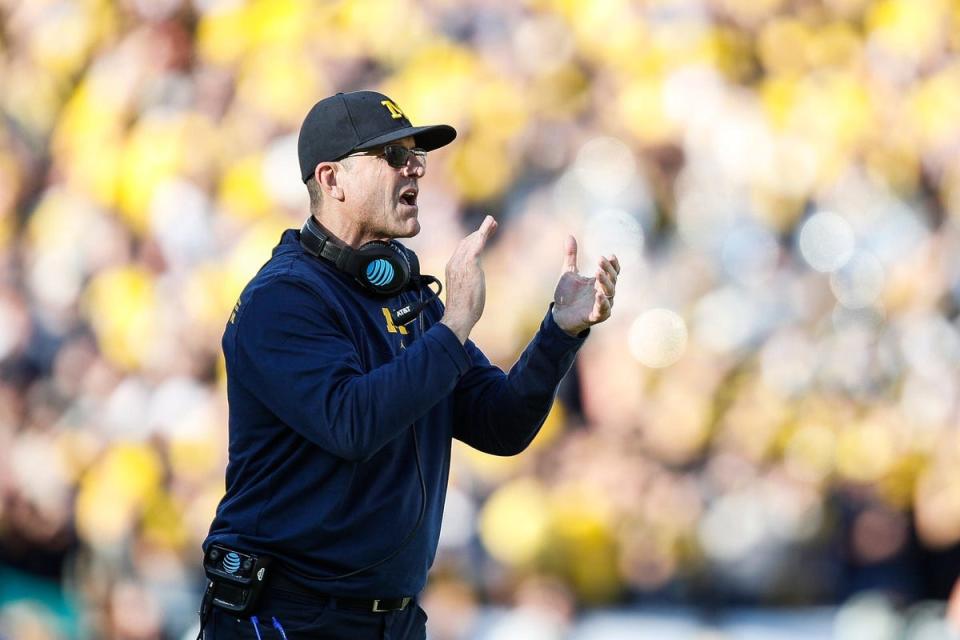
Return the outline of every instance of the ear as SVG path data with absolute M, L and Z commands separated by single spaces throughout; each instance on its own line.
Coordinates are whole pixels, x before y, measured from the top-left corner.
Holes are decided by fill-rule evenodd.
M 339 182 L 338 167 L 336 163 L 326 162 L 322 162 L 315 167 L 314 176 L 324 196 L 340 201 L 344 201 L 344 191 L 342 186 Z

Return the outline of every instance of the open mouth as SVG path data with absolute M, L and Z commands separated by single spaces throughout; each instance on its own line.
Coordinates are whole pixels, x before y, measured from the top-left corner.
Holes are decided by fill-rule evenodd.
M 410 187 L 401 192 L 400 197 L 400 202 L 409 206 L 417 206 L 417 199 L 418 191 L 416 188 Z

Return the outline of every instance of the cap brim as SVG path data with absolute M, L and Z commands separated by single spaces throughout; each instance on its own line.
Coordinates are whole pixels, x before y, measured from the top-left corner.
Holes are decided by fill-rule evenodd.
M 409 127 L 393 131 L 389 133 L 361 143 L 356 146 L 355 150 L 361 150 L 385 144 L 410 136 L 414 137 L 416 146 L 427 151 L 431 151 L 447 145 L 456 138 L 457 132 L 452 126 L 446 125 L 427 125 L 429 126 Z

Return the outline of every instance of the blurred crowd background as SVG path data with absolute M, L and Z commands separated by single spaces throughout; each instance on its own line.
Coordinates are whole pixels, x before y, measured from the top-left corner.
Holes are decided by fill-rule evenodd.
M 315 100 L 338 91 L 377 89 L 391 96 L 416 124 L 451 123 L 460 131 L 456 143 L 431 155 L 420 197 L 422 235 L 410 241 L 426 272 L 441 275 L 457 241 L 491 212 L 501 224 L 485 259 L 489 302 L 472 338 L 498 364 L 509 368 L 542 318 L 559 274 L 565 234 L 576 234 L 585 271 L 614 251 L 623 265 L 613 319 L 593 331 L 538 441 L 518 458 L 494 458 L 456 447 L 440 552 L 423 599 L 432 639 L 565 639 L 591 611 L 675 607 L 709 626 L 732 608 L 828 607 L 827 637 L 928 640 L 949 637 L 943 610 L 960 566 L 960 4 L 957 0 L 261 0 L 0 0 L 0 639 L 167 640 L 194 635 L 201 582 L 199 549 L 224 486 L 226 403 L 219 335 L 240 289 L 266 259 L 283 229 L 301 225 L 308 211 L 295 153 L 298 125 Z M 639 625 L 629 637 L 734 638 L 724 631 L 647 635 Z

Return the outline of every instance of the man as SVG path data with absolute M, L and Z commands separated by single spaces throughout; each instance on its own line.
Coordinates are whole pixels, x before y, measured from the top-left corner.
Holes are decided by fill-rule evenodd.
M 418 268 L 415 256 L 392 239 L 415 236 L 420 230 L 417 199 L 428 151 L 450 143 L 457 133 L 447 124 L 414 128 L 398 106 L 383 94 L 367 91 L 334 95 L 315 104 L 302 125 L 298 147 L 302 177 L 311 196 L 311 216 L 301 231 L 286 230 L 272 256 L 243 291 L 228 321 L 222 343 L 226 359 L 230 412 L 227 487 L 204 546 L 213 606 L 205 622 L 206 638 L 425 638 L 425 615 L 416 602 L 436 552 L 449 469 L 452 438 L 497 455 L 516 455 L 530 443 L 547 415 L 559 384 L 592 325 L 609 318 L 619 267 L 615 256 L 602 259 L 593 278 L 578 276 L 576 240 L 568 238 L 563 273 L 542 326 L 508 376 L 492 365 L 467 337 L 482 314 L 486 290 L 479 257 L 497 222 L 488 215 L 479 228 L 461 241 L 446 267 L 446 306 L 441 303 Z M 263 587 L 254 606 L 241 606 L 251 591 L 228 581 L 242 574 Z

